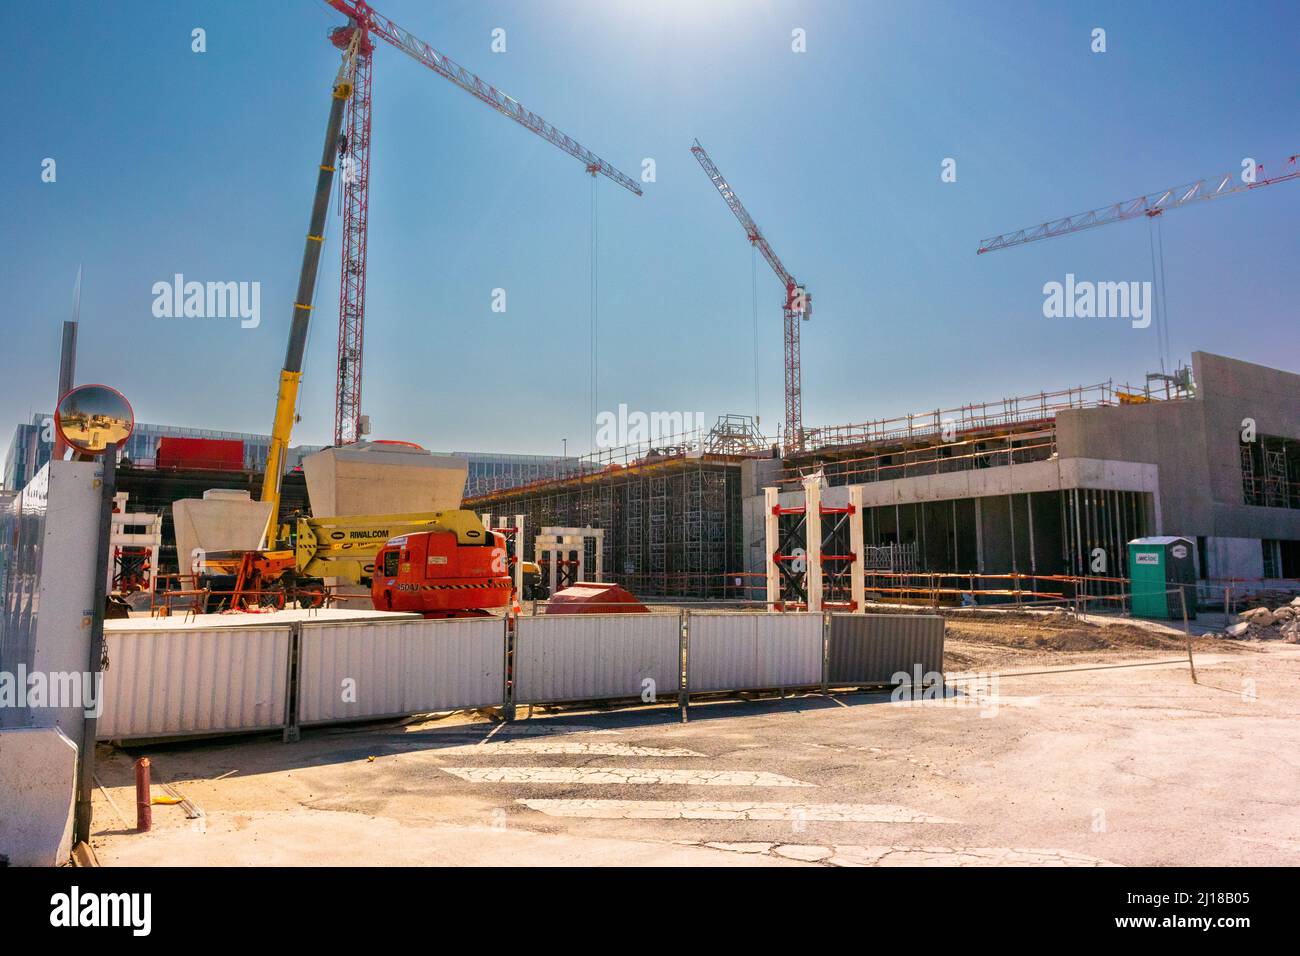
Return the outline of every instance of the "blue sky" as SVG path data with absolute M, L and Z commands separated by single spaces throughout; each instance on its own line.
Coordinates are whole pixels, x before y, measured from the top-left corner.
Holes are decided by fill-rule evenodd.
M 599 179 L 600 409 L 754 413 L 751 249 L 688 149 L 698 136 L 816 304 L 802 333 L 805 424 L 848 422 L 1104 380 L 1135 381 L 1160 362 L 1156 334 L 1116 320 L 1044 319 L 1042 285 L 1071 273 L 1093 281 L 1151 280 L 1147 223 L 1128 223 L 976 257 L 981 238 L 1231 169 L 1250 156 L 1272 168 L 1300 149 L 1300 5 L 790 2 L 734 0 L 440 2 L 376 0 L 377 9 L 511 95 L 631 176 L 652 156 L 658 173 L 641 198 Z M 7 72 L 15 81 L 1 171 L 5 348 L 0 353 L 0 430 L 54 403 L 59 335 L 79 262 L 85 266 L 77 379 L 118 385 L 144 421 L 264 433 L 269 427 L 337 55 L 324 36 L 341 18 L 319 1 L 51 2 L 11 17 Z M 376 54 L 364 405 L 379 437 L 419 441 L 433 448 L 549 453 L 584 451 L 592 430 L 588 404 L 590 180 L 578 162 L 383 43 Z M 1295 239 L 1300 181 L 1170 214 L 1162 223 L 1173 360 L 1200 349 L 1299 371 Z M 295 443 L 327 443 L 332 433 L 340 219 L 331 213 Z M 261 326 L 243 330 L 236 319 L 155 319 L 151 286 L 179 272 L 194 280 L 261 282 Z M 781 419 L 781 287 L 760 259 L 758 277 L 760 409 L 767 432 Z M 207 30 L 207 53 L 190 52 L 192 28 Z M 1107 29 L 1107 53 L 1090 52 L 1090 32 Z M 57 159 L 57 183 L 40 182 L 43 158 Z M 806 30 L 807 53 L 791 53 L 791 29 Z M 491 312 L 492 289 L 507 289 L 507 312 Z M 506 29 L 507 53 L 489 51 L 495 27 Z M 944 158 L 957 160 L 957 182 L 939 181 Z

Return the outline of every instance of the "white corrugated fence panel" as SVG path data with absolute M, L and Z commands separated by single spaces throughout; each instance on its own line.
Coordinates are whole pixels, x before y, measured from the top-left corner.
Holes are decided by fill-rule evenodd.
M 110 666 L 104 671 L 103 710 L 97 725 L 97 739 L 145 738 L 271 729 L 284 727 L 290 639 L 289 626 L 134 631 L 113 629 L 104 633 Z
M 497 617 L 438 620 L 420 620 L 323 625 L 307 624 L 302 627 L 298 711 L 300 724 L 340 721 L 502 705 L 504 680 L 505 620 Z
M 822 675 L 823 624 L 821 615 L 813 613 L 772 613 L 706 613 L 690 615 L 688 622 L 688 691 L 696 692 L 810 686 L 820 684 Z
M 515 653 L 515 703 L 535 703 L 640 697 L 652 686 L 657 700 L 675 698 L 679 692 L 680 618 L 674 614 L 560 614 L 518 618 Z

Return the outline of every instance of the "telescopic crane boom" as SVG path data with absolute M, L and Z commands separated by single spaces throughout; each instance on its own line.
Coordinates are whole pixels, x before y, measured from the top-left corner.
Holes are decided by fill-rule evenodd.
M 263 479 L 260 500 L 271 504 L 267 527 L 263 535 L 263 546 L 273 545 L 277 527 L 282 475 L 295 416 L 316 280 L 322 250 L 324 229 L 334 174 L 344 107 L 353 89 L 359 33 L 347 47 L 333 85 L 325 138 L 304 252 L 284 363 L 280 374 L 270 444 Z

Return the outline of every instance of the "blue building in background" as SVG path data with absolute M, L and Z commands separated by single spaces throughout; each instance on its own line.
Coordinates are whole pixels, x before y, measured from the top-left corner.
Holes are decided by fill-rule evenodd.
M 438 453 L 466 460 L 468 465 L 465 495 L 479 494 L 549 478 L 561 477 L 579 471 L 579 459 L 554 456 L 465 452 Z M 270 443 L 269 435 L 142 423 L 138 423 L 124 450 L 124 457 L 137 467 L 154 467 L 159 438 L 172 437 L 237 440 L 244 444 L 244 470 L 260 473 L 265 467 Z M 54 437 L 53 419 L 50 413 L 35 414 L 30 423 L 21 423 L 16 428 L 5 458 L 2 488 L 12 490 L 23 488 L 50 459 Z M 303 457 L 321 450 L 322 446 L 303 445 L 290 448 L 286 466 L 291 469 L 299 465 Z

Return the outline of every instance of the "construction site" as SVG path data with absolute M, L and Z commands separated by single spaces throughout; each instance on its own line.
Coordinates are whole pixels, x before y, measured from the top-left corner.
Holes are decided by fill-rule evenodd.
M 639 865 L 1244 866 L 1256 862 L 1226 830 L 1195 836 L 1228 805 L 1276 804 L 1271 827 L 1242 824 L 1270 863 L 1300 864 L 1295 773 L 1274 774 L 1268 755 L 1291 744 L 1300 664 L 1300 367 L 1294 350 L 1272 349 L 1276 366 L 1204 349 L 1170 326 L 1161 221 L 1300 197 L 1300 158 L 1206 178 L 966 244 L 982 269 L 1033 248 L 1048 257 L 1082 231 L 1149 231 L 1155 324 L 1139 346 L 1073 362 L 1066 338 L 1041 360 L 1005 341 L 966 361 L 970 385 L 931 373 L 928 341 L 894 371 L 868 347 L 850 382 L 828 368 L 857 325 L 821 332 L 822 310 L 855 313 L 836 283 L 821 260 L 764 231 L 743 200 L 745 154 L 726 151 L 735 186 L 690 129 L 675 144 L 678 163 L 631 176 L 363 0 L 319 0 L 329 32 L 292 135 L 312 138 L 311 165 L 297 170 L 299 219 L 279 223 L 301 259 L 269 264 L 297 280 L 276 324 L 243 314 L 238 283 L 158 282 L 153 315 L 244 318 L 277 356 L 274 385 L 240 346 L 193 363 L 176 379 L 176 401 L 135 402 L 137 351 L 122 348 L 119 377 L 100 378 L 98 361 L 120 348 L 83 308 L 79 270 L 70 318 L 44 323 L 39 339 L 59 354 L 18 406 L 0 498 L 0 866 Z M 564 313 L 572 328 L 536 320 L 444 343 L 394 305 L 372 274 L 371 200 L 388 202 L 386 141 L 372 148 L 376 61 L 468 94 L 548 161 L 590 179 L 590 301 Z M 748 330 L 733 330 L 707 385 L 727 403 L 709 414 L 642 412 L 613 401 L 627 370 L 602 365 L 601 335 L 668 354 L 640 395 L 671 379 L 674 343 L 620 325 L 629 288 L 601 289 L 598 229 L 597 188 L 628 205 L 691 189 L 690 210 L 750 257 L 755 399 L 742 395 Z M 236 431 L 228 398 L 258 395 L 267 431 Z M 435 339 L 433 358 L 414 377 L 396 372 L 392 340 L 413 351 Z M 991 356 L 1042 382 L 998 398 Z M 1217 760 L 1245 784 L 1229 795 L 1205 789 L 1199 772 Z M 779 312 L 781 384 L 760 367 L 760 339 L 775 350 Z M 553 345 L 589 362 L 588 377 L 554 368 Z M 841 421 L 804 423 L 805 403 L 848 411 Z M 780 422 L 760 416 L 760 386 L 780 396 Z M 442 420 L 468 421 L 481 442 L 473 452 Z M 1088 829 L 1098 807 L 1112 807 L 1126 827 Z M 586 399 L 586 445 L 563 416 Z M 761 215 L 775 217 L 785 187 L 766 186 Z M 1033 274 L 1030 321 L 1050 321 Z M 403 244 L 406 221 L 386 210 L 379 221 Z M 1221 741 L 1253 734 L 1262 746 L 1222 752 Z M 540 215 L 557 249 L 575 239 Z M 723 787 L 719 801 L 689 799 L 697 787 Z M 438 283 L 470 266 L 438 261 Z M 1064 368 L 1085 384 L 1045 380 Z M 472 325 L 444 308 L 436 322 Z

